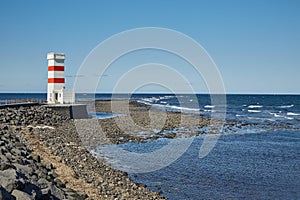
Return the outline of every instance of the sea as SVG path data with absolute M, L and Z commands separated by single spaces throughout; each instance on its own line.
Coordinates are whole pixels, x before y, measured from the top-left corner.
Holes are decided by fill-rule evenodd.
M 211 96 L 207 94 L 199 94 L 195 95 L 185 94 L 176 95 L 172 94 L 135 94 L 131 95 L 125 94 L 114 95 L 110 94 L 99 94 L 93 95 L 82 94 L 75 96 L 79 101 L 94 98 L 100 100 L 115 98 L 124 99 L 128 98 L 133 99 L 143 104 L 167 111 L 197 114 L 202 117 L 210 118 L 213 113 L 220 111 L 220 107 L 225 108 L 226 112 L 225 122 L 221 132 L 217 133 L 219 137 L 215 145 L 205 157 L 199 157 L 199 151 L 207 134 L 206 127 L 199 127 L 199 131 L 204 133 L 194 137 L 192 143 L 180 157 L 165 167 L 154 171 L 138 173 L 128 172 L 129 176 L 134 182 L 144 184 L 150 189 L 157 192 L 169 199 L 269 199 L 300 199 L 300 95 L 262 95 L 232 94 L 226 95 L 226 106 L 212 103 Z M 179 144 L 187 139 L 179 137 L 174 139 L 162 138 L 155 140 L 148 140 L 142 143 L 131 142 L 115 145 L 127 151 L 142 154 L 160 149 L 174 141 Z M 0 96 L 0 103 L 4 103 L 6 99 L 46 99 L 46 94 L 2 94 Z M 94 117 L 102 119 L 116 116 L 109 113 L 94 113 Z

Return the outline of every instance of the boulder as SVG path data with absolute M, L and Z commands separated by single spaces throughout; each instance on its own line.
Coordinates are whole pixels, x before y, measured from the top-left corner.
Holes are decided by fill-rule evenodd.
M 31 176 L 33 173 L 33 169 L 26 165 L 23 165 L 16 163 L 13 165 L 16 167 L 17 171 L 18 171 L 28 176 Z
M 12 169 L 8 169 L 6 170 L 0 171 L 0 185 L 4 188 L 9 192 L 11 193 L 14 189 L 17 189 L 18 185 L 17 173 L 16 170 Z
M 16 200 L 34 200 L 34 198 L 28 194 L 22 191 L 18 190 L 14 189 L 16 190 L 13 190 L 12 194 L 15 198 L 16 196 Z

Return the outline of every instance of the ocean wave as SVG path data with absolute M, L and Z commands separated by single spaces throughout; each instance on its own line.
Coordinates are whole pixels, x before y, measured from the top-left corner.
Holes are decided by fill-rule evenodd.
M 163 99 L 170 99 L 176 97 L 174 96 L 165 96 L 158 98 L 162 100 Z
M 152 103 L 151 102 L 143 100 L 139 100 L 136 102 L 146 105 L 150 105 L 151 107 Z
M 120 117 L 127 116 L 124 114 L 116 114 L 101 112 L 91 112 L 87 113 L 90 114 L 88 115 L 95 119 L 107 119 L 111 118 Z
M 288 112 L 287 115 L 292 116 L 300 116 L 300 114 L 291 112 Z
M 201 110 L 194 108 L 183 107 L 177 106 L 165 106 L 168 108 L 176 110 L 185 111 L 194 111 L 198 112 Z
M 248 117 L 248 119 L 253 120 L 261 120 L 259 121 L 264 120 L 267 118 L 254 117 Z
M 243 115 L 237 114 L 234 116 L 238 118 L 243 118 L 247 117 L 247 115 Z
M 264 106 L 258 105 L 249 105 L 248 108 L 262 108 Z
M 262 111 L 256 110 L 248 110 L 248 112 L 254 113 L 258 113 Z
M 278 106 L 278 108 L 289 108 L 294 107 L 293 103 L 292 105 L 286 105 Z
M 217 112 L 214 110 L 204 110 L 204 112 Z
M 161 99 L 154 97 L 150 97 L 152 98 L 144 98 L 141 100 L 145 101 L 150 102 L 155 102 Z
M 284 118 L 289 120 L 293 120 L 295 118 L 289 117 L 284 117 Z
M 216 106 L 212 105 L 205 105 L 204 108 L 214 108 Z
M 180 107 L 182 106 L 169 105 L 168 102 L 164 101 L 161 101 L 160 104 L 155 104 L 151 103 L 151 100 L 150 102 L 148 98 L 145 102 L 145 99 L 142 100 L 141 100 L 136 101 L 142 104 L 151 106 L 160 107 L 166 109 L 170 111 L 174 111 L 187 112 L 197 112 L 197 113 L 201 110 L 196 108 Z
M 283 117 L 283 116 L 276 113 L 274 113 L 270 112 L 270 114 L 277 118 L 282 117 Z
M 272 122 L 277 121 L 275 119 L 271 118 L 267 118 L 265 119 Z

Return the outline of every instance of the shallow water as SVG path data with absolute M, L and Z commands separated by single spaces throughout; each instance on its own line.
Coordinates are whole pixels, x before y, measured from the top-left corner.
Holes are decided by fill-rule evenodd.
M 211 198 L 215 199 L 232 198 L 265 199 L 296 199 L 300 198 L 300 135 L 300 131 L 278 131 L 276 132 L 270 132 L 223 136 L 219 139 L 217 144 L 211 152 L 206 157 L 201 159 L 198 157 L 199 149 L 203 140 L 203 136 L 196 137 L 189 149 L 176 161 L 168 167 L 150 173 L 130 174 L 131 179 L 139 183 L 144 183 L 151 189 L 155 191 L 160 191 L 165 196 L 171 199 L 204 199 Z M 167 143 L 167 139 L 163 139 L 156 141 L 149 141 L 143 144 L 136 144 L 132 143 L 122 144 L 121 147 L 131 151 L 140 152 L 150 151 Z
M 191 145 L 180 158 L 165 168 L 147 173 L 130 173 L 130 178 L 136 182 L 145 184 L 151 189 L 159 192 L 170 199 L 222 199 L 235 198 L 258 199 L 300 199 L 300 96 L 294 95 L 227 95 L 226 116 L 226 122 L 221 135 L 212 151 L 205 158 L 199 158 L 199 150 L 206 134 L 196 136 Z M 169 111 L 200 114 L 205 117 L 210 117 L 210 113 L 217 112 L 220 105 L 211 105 L 209 95 L 197 95 L 198 102 L 189 95 L 184 95 L 177 97 L 170 95 L 142 95 L 133 97 L 141 103 Z M 154 141 L 148 141 L 144 143 L 127 143 L 116 146 L 128 151 L 141 154 L 157 151 L 170 143 L 171 139 L 161 139 Z M 106 155 L 109 159 L 111 164 L 116 167 L 121 164 L 110 155 Z M 198 131 L 205 133 L 210 127 L 199 127 Z M 178 145 L 184 138 L 177 138 Z M 107 146 L 100 148 L 108 149 L 111 147 Z M 141 160 L 133 160 L 137 163 Z M 158 155 L 162 157 L 166 155 Z

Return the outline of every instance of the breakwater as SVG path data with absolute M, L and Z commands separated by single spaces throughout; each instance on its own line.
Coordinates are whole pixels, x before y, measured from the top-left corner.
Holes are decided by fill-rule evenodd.
M 77 133 L 72 119 L 68 119 L 50 108 L 39 106 L 31 106 L 29 107 L 7 108 L 0 109 L 1 143 L 0 195 L 5 199 L 68 199 L 161 199 L 160 195 L 145 188 L 144 185 L 134 183 L 128 177 L 127 173 L 115 169 L 98 160 L 92 156 L 82 143 Z

